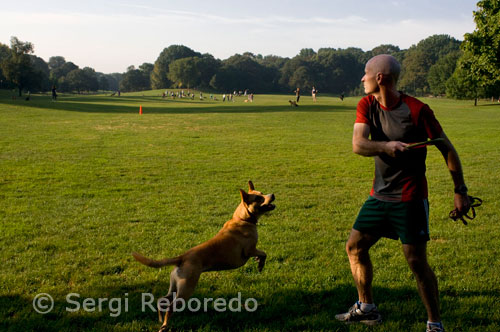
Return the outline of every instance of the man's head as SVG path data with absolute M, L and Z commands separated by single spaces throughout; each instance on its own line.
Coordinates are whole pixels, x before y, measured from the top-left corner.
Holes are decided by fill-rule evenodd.
M 363 83 L 366 94 L 371 94 L 379 92 L 381 86 L 382 86 L 388 89 L 396 89 L 397 80 L 398 80 L 401 68 L 399 63 L 392 55 L 382 54 L 372 58 L 366 63 L 365 70 L 365 74 L 361 80 Z

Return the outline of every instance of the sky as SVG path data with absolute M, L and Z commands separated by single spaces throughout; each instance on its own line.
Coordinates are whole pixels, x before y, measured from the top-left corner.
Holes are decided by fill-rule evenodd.
M 367 51 L 381 44 L 392 44 L 405 49 L 434 34 L 446 34 L 463 41 L 463 34 L 475 30 L 473 15 L 477 1 L 459 0 L 322 0 L 239 0 L 225 1 L 194 0 L 184 1 L 158 0 L 135 1 L 127 0 L 79 0 L 29 0 L 18 3 L 14 1 L 0 0 L 0 43 L 10 45 L 10 38 L 15 35 L 19 40 L 33 42 L 36 55 L 47 61 L 52 56 L 61 56 L 82 68 L 87 66 L 104 73 L 123 72 L 131 65 L 138 66 L 145 62 L 154 63 L 163 49 L 171 45 L 184 45 L 200 53 L 208 53 L 222 60 L 238 53 L 250 52 L 256 54 L 292 57 L 298 54 L 302 48 L 341 48 L 356 47 Z

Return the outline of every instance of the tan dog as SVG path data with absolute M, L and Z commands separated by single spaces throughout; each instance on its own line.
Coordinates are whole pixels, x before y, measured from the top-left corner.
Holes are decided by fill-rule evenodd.
M 294 107 L 292 106 L 298 107 L 299 106 L 296 101 L 289 100 L 290 106 L 291 106 Z
M 258 262 L 258 271 L 262 271 L 266 258 L 266 253 L 256 248 L 258 237 L 256 226 L 259 216 L 276 208 L 272 203 L 275 198 L 274 194 L 265 195 L 254 189 L 253 183 L 249 181 L 249 193 L 240 189 L 241 202 L 235 211 L 231 220 L 227 221 L 219 232 L 211 239 L 199 245 L 194 247 L 177 257 L 160 260 L 153 260 L 136 253 L 132 254 L 137 261 L 148 266 L 157 268 L 167 265 L 175 265 L 176 267 L 171 273 L 169 290 L 167 296 L 158 300 L 158 310 L 160 321 L 163 321 L 160 331 L 166 331 L 167 323 L 173 313 L 174 301 L 181 299 L 187 301 L 193 293 L 202 272 L 233 269 L 243 266 L 253 256 Z M 164 316 L 159 305 L 162 301 L 170 304 Z M 174 291 L 177 295 L 174 300 Z

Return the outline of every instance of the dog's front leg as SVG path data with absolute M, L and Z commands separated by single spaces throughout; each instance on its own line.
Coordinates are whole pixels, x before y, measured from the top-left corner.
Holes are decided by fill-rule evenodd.
M 258 271 L 261 273 L 264 267 L 267 256 L 267 254 L 261 250 L 255 249 L 255 254 L 254 252 L 255 259 L 258 263 Z

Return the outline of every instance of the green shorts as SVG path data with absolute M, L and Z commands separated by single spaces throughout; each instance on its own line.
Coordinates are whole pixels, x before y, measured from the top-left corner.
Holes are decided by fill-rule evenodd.
M 368 200 L 364 203 L 354 224 L 353 228 L 361 232 L 380 237 L 395 239 L 401 238 L 402 244 L 416 244 L 429 241 L 429 207 L 427 199 L 409 202 L 388 202 L 379 200 L 370 196 Z

